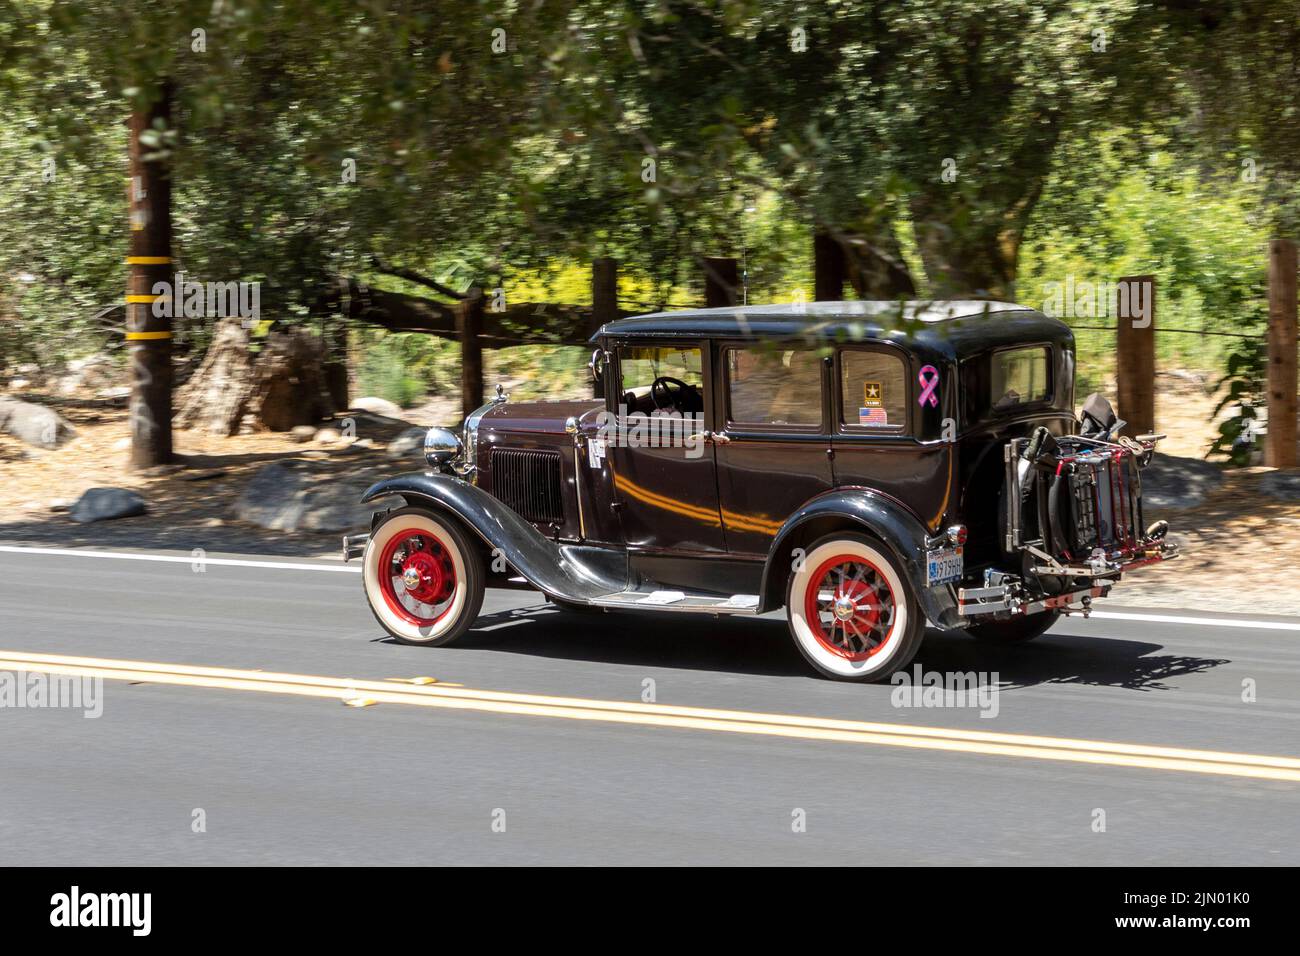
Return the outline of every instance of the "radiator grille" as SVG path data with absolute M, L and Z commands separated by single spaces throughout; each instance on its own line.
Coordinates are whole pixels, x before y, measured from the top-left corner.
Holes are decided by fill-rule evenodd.
M 492 492 L 500 500 L 529 521 L 540 523 L 562 523 L 564 515 L 561 488 L 561 461 L 559 452 L 494 448 L 491 456 Z

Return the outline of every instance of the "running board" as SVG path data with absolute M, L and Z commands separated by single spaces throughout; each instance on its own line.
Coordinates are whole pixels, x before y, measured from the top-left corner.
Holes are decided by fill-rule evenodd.
M 652 591 L 623 591 L 601 595 L 587 602 L 590 606 L 631 610 L 638 610 L 740 615 L 754 615 L 758 613 L 759 595 L 734 595 L 727 597 L 717 594 L 694 594 L 672 590 L 656 590 Z

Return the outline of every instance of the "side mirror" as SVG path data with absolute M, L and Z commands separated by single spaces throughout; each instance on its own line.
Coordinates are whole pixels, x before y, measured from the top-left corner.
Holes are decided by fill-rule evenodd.
M 593 382 L 598 383 L 602 383 L 606 352 L 602 348 L 597 348 L 593 352 L 589 361 L 588 366 Z

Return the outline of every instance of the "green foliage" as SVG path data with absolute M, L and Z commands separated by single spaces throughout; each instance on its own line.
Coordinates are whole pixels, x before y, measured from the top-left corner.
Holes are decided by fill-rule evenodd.
M 1233 465 L 1244 466 L 1249 464 L 1255 438 L 1256 409 L 1264 403 L 1266 395 L 1267 349 L 1263 339 L 1238 339 L 1227 352 L 1225 373 L 1216 386 L 1223 390 L 1222 397 L 1214 411 L 1215 416 L 1229 405 L 1237 407 L 1237 412 L 1223 421 L 1218 428 L 1219 433 L 1205 457 L 1223 454 Z

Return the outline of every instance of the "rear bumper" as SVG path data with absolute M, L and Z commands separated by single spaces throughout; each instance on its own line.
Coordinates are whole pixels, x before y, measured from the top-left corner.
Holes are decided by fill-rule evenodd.
M 1114 559 L 1082 566 L 1042 567 L 1040 573 L 1056 572 L 1071 581 L 1069 589 L 1059 595 L 1047 595 L 1028 587 L 1019 577 L 992 571 L 986 572 L 984 587 L 958 588 L 958 613 L 962 618 L 977 620 L 1002 619 L 1052 610 L 1089 615 L 1093 599 L 1105 597 L 1125 572 L 1179 557 L 1177 545 L 1163 541 L 1149 543 L 1118 555 Z

